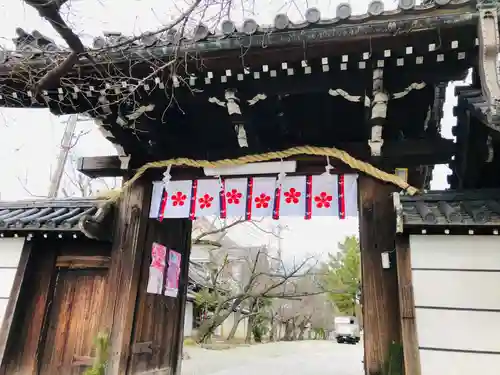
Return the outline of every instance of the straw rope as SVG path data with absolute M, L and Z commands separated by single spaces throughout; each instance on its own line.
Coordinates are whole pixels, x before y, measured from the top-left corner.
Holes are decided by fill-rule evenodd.
M 200 168 L 208 167 L 216 168 L 243 165 L 250 163 L 269 161 L 279 159 L 284 159 L 292 156 L 303 155 L 328 156 L 339 160 L 352 168 L 382 181 L 393 184 L 406 191 L 409 195 L 413 195 L 417 193 L 418 189 L 409 185 L 407 182 L 398 176 L 383 171 L 366 162 L 356 159 L 344 151 L 334 148 L 310 146 L 301 146 L 291 148 L 286 150 L 270 152 L 256 155 L 248 155 L 233 159 L 225 159 L 216 161 L 200 160 L 195 160 L 187 158 L 177 158 L 161 161 L 150 162 L 144 165 L 137 170 L 134 176 L 125 183 L 121 189 L 107 193 L 107 198 L 112 201 L 118 200 L 123 192 L 130 188 L 144 173 L 150 169 L 165 168 L 169 166 L 184 166 Z

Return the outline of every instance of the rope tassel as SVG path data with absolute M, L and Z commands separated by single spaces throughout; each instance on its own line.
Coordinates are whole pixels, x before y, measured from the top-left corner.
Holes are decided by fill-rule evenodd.
M 248 155 L 233 159 L 225 159 L 216 161 L 200 160 L 195 160 L 187 158 L 178 158 L 148 163 L 139 168 L 134 176 L 124 184 L 120 190 L 113 191 L 108 194 L 108 199 L 112 201 L 117 201 L 123 193 L 147 171 L 150 169 L 163 168 L 170 166 L 184 166 L 198 168 L 216 168 L 242 165 L 252 163 L 283 159 L 299 155 L 311 155 L 328 157 L 338 159 L 353 169 L 382 181 L 393 184 L 406 191 L 409 195 L 413 195 L 417 193 L 418 189 L 410 185 L 403 179 L 396 175 L 385 172 L 364 161 L 356 159 L 344 151 L 334 148 L 310 146 L 298 146 L 286 150 L 270 152 L 256 155 Z

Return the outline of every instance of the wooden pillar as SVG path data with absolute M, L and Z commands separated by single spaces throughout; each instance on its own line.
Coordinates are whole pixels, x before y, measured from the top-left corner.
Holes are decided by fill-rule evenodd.
M 117 212 L 108 281 L 107 300 L 103 325 L 110 335 L 110 355 L 107 374 L 111 375 L 126 374 L 128 360 L 131 350 L 131 340 L 138 290 L 144 245 L 149 214 L 152 185 L 151 181 L 141 179 L 133 184 L 122 196 L 117 205 Z
M 420 375 L 421 371 L 418 340 L 417 336 L 415 316 L 415 308 L 412 279 L 411 258 L 409 240 L 409 236 L 398 236 L 396 240 L 396 246 L 397 268 L 399 284 L 399 297 L 401 313 L 401 329 L 404 358 L 404 366 L 405 374 L 410 375 Z
M 177 374 L 180 361 L 183 337 L 183 325 L 188 281 L 189 259 L 191 243 L 191 221 L 186 219 L 166 219 L 161 222 L 154 220 L 150 220 L 147 231 L 147 236 L 144 248 L 141 279 L 138 294 L 137 311 L 134 319 L 133 348 L 128 367 L 128 374 L 139 374 L 151 371 L 157 371 L 158 373 Z M 179 292 L 177 298 L 146 293 L 149 271 L 149 267 L 151 263 L 151 247 L 153 242 L 159 243 L 182 254 Z
M 384 366 L 389 358 L 390 347 L 393 342 L 400 343 L 400 330 L 398 284 L 396 265 L 392 264 L 390 269 L 383 269 L 381 259 L 381 253 L 395 251 L 395 214 L 391 193 L 395 190 L 393 186 L 367 176 L 360 175 L 358 181 L 359 191 L 360 237 L 362 273 L 362 292 L 364 339 L 364 362 L 366 375 L 378 375 L 383 373 Z

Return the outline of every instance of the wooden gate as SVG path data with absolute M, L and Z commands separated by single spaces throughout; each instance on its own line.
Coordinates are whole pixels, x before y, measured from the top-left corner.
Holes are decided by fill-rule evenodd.
M 81 269 L 59 268 L 55 280 L 52 304 L 47 312 L 47 319 L 44 325 L 43 344 L 40 366 L 39 375 L 64 375 L 81 374 L 83 370 L 82 366 L 92 365 L 92 351 L 95 339 L 99 331 L 100 319 L 105 301 L 104 293 L 106 284 L 107 274 L 107 269 Z

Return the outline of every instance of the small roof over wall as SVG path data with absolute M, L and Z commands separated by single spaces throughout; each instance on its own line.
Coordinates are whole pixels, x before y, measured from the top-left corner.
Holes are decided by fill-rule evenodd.
M 50 236 L 56 236 L 60 238 L 76 238 L 81 235 L 98 240 L 111 240 L 112 228 L 108 225 L 112 220 L 112 215 L 109 214 L 110 208 L 105 201 L 92 198 L 75 199 L 42 199 L 10 202 L 6 201 L 0 202 L 0 236 L 25 236 L 29 237 L 37 235 Z
M 398 231 L 410 234 L 481 234 L 498 235 L 500 228 L 500 189 L 488 190 L 452 191 L 432 191 L 419 196 L 395 196 L 395 206 L 398 217 Z

